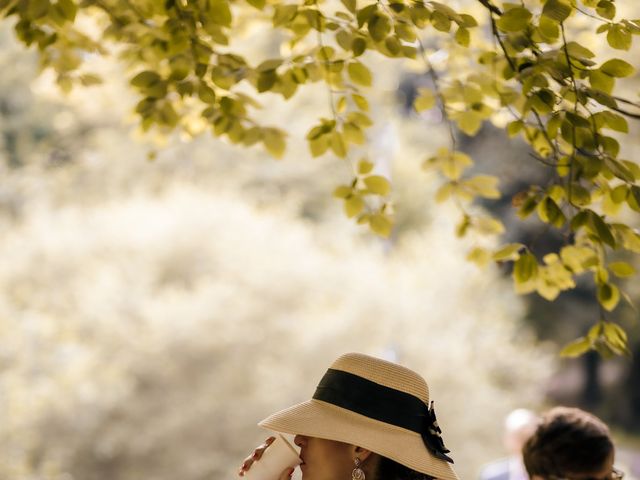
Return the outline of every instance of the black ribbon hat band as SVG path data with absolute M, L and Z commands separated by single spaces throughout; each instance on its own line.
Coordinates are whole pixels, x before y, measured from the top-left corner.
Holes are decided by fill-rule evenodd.
M 385 386 L 348 372 L 329 368 L 318 385 L 312 398 L 326 402 L 376 420 L 412 431 L 421 435 L 426 447 L 437 458 L 453 463 L 452 459 L 446 455 L 449 451 L 444 445 L 433 407 L 433 401 L 429 407 L 420 399 L 408 393 Z

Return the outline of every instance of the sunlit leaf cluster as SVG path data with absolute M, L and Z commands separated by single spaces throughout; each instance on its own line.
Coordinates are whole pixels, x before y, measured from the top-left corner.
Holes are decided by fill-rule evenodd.
M 384 61 L 391 68 L 399 68 L 405 60 L 422 61 L 433 81 L 433 88 L 420 89 L 414 105 L 417 113 L 438 107 L 451 130 L 451 145 L 425 160 L 424 167 L 439 172 L 445 180 L 436 195 L 438 201 L 453 199 L 463 211 L 457 232 L 461 237 L 471 231 L 495 235 L 505 232 L 501 221 L 468 208 L 476 198 L 498 199 L 498 177 L 467 173 L 475 161 L 456 146 L 456 130 L 474 136 L 486 121 L 510 115 L 505 131 L 531 145 L 532 157 L 514 158 L 513 162 L 540 162 L 553 172 L 551 183 L 530 185 L 511 200 L 521 218 L 534 217 L 561 233 L 566 242 L 558 251 L 541 256 L 531 245 L 508 245 L 491 252 L 477 246 L 468 257 L 477 262 L 512 262 L 516 291 L 535 292 L 550 300 L 575 286 L 579 276 L 591 277 L 603 316 L 627 297 L 619 280 L 635 274 L 627 258 L 640 252 L 640 234 L 629 221 L 618 221 L 619 213 L 640 212 L 640 168 L 635 160 L 621 157 L 620 140 L 630 132 L 629 120 L 640 118 L 640 104 L 618 94 L 618 80 L 635 75 L 637 69 L 621 56 L 633 46 L 633 36 L 640 34 L 640 20 L 620 18 L 614 0 L 533 0 L 514 3 L 477 0 L 482 16 L 458 12 L 443 2 L 416 0 L 365 1 L 361 0 L 285 2 L 278 0 L 85 0 L 0 0 L 0 15 L 13 21 L 18 39 L 40 51 L 43 66 L 54 70 L 62 90 L 101 81 L 82 67 L 85 56 L 117 51 L 131 67 L 130 85 L 140 97 L 135 109 L 143 129 L 186 130 L 194 115 L 206 123 L 213 134 L 245 147 L 260 144 L 276 158 L 285 153 L 287 127 L 272 119 L 268 126 L 256 120 L 259 95 L 269 92 L 290 100 L 301 86 L 316 83 L 319 93 L 327 97 L 327 106 L 307 133 L 310 156 L 334 155 L 352 164 L 356 173 L 350 184 L 338 187 L 334 195 L 343 200 L 346 214 L 385 238 L 393 232 L 389 179 L 371 173 L 374 166 L 367 161 L 354 161 L 355 150 L 368 143 L 367 130 L 372 124 L 366 90 L 376 86 L 370 63 Z M 248 19 L 268 24 L 280 33 L 283 46 L 279 54 L 256 63 L 234 50 L 232 41 L 239 33 L 239 24 Z M 466 69 L 435 69 L 429 60 L 427 41 L 468 62 Z M 573 23 L 579 20 L 591 35 L 604 39 L 612 53 L 599 55 L 575 39 Z M 80 16 L 93 19 L 101 33 L 91 36 L 78 27 Z

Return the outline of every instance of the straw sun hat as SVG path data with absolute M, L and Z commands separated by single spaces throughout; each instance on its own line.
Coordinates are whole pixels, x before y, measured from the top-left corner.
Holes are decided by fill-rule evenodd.
M 429 402 L 429 391 L 425 380 L 413 371 L 393 363 L 362 354 L 350 353 L 339 357 L 330 367 L 320 382 L 312 399 L 276 413 L 261 421 L 258 425 L 274 431 L 315 437 L 357 445 L 389 458 L 410 468 L 439 479 L 458 480 L 440 434 L 433 407 Z

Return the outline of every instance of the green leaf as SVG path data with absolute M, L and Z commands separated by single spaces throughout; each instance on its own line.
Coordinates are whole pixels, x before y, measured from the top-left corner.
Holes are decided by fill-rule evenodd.
M 468 19 L 466 20 L 461 16 L 451 7 L 444 3 L 438 2 L 432 0 L 428 2 L 434 9 L 435 12 L 441 13 L 453 21 L 459 24 L 464 24 Z
M 565 223 L 566 219 L 565 215 L 552 198 L 547 196 L 537 205 L 537 212 L 540 219 L 544 222 L 555 226 L 559 229 Z
M 459 27 L 455 34 L 455 39 L 458 44 L 462 46 L 467 47 L 470 45 L 470 33 L 468 29 L 463 27 Z
M 259 10 L 263 10 L 266 4 L 266 1 L 264 0 L 247 0 L 248 3 L 255 8 L 256 8 Z
M 407 42 L 416 42 L 417 36 L 415 30 L 412 26 L 408 24 L 396 23 L 394 27 L 395 32 L 398 38 L 403 40 Z
M 281 158 L 285 152 L 286 144 L 284 137 L 284 133 L 279 130 L 271 128 L 263 129 L 263 135 L 262 140 L 268 152 L 276 158 Z
M 539 22 L 538 29 L 541 35 L 547 40 L 551 41 L 555 41 L 559 37 L 560 33 L 558 22 L 549 17 L 545 16 L 541 16 Z
M 368 22 L 370 18 L 372 18 L 373 14 L 377 11 L 378 7 L 377 3 L 372 3 L 361 9 L 357 11 L 357 15 L 356 16 L 359 28 L 362 28 L 363 25 Z
M 198 98 L 205 103 L 214 104 L 216 100 L 216 96 L 214 90 L 205 84 L 201 83 L 198 89 Z
M 488 175 L 477 175 L 462 182 L 462 185 L 474 195 L 477 195 L 485 198 L 496 199 L 501 197 L 500 191 L 498 190 L 497 185 L 499 180 L 497 177 Z
M 560 352 L 560 357 L 574 358 L 584 354 L 591 350 L 591 342 L 588 338 L 584 337 L 580 337 L 569 343 L 564 346 Z
M 348 217 L 352 218 L 356 216 L 361 213 L 364 208 L 365 204 L 362 198 L 358 195 L 354 195 L 347 198 L 344 203 L 345 212 Z
M 258 75 L 256 87 L 258 92 L 261 93 L 268 91 L 272 89 L 278 80 L 278 76 L 273 69 Z
M 568 111 L 566 113 L 566 118 L 573 126 L 581 128 L 590 128 L 591 126 L 590 122 L 584 117 L 578 114 Z
M 364 182 L 369 191 L 373 193 L 381 196 L 385 196 L 389 194 L 391 187 L 390 183 L 385 177 L 378 175 L 372 175 L 364 178 Z
M 274 6 L 273 23 L 274 27 L 279 27 L 288 23 L 293 20 L 296 15 L 298 10 L 298 6 L 294 4 L 280 4 Z
M 419 88 L 418 91 L 419 93 L 414 103 L 414 107 L 419 113 L 430 109 L 434 107 L 436 102 L 436 98 L 434 94 L 430 89 L 426 88 Z
M 635 73 L 635 69 L 632 65 L 625 61 L 617 58 L 606 61 L 600 68 L 600 72 L 601 71 L 606 74 L 611 76 L 620 78 L 629 76 Z
M 589 81 L 592 88 L 596 89 L 608 94 L 612 94 L 611 93 L 615 84 L 615 78 L 612 77 L 604 73 L 599 70 L 590 70 L 588 76 L 589 74 Z
M 369 107 L 369 105 L 367 99 L 361 95 L 357 94 L 352 94 L 351 98 L 355 104 L 359 109 L 364 111 L 368 111 Z
M 545 115 L 552 112 L 554 107 L 555 99 L 553 95 L 550 90 L 545 88 L 537 91 L 528 99 L 528 103 L 536 112 L 540 114 Z M 567 112 L 568 114 L 572 112 Z
M 32 0 L 28 2 L 24 2 L 25 5 L 22 7 L 25 11 L 26 15 L 29 20 L 34 20 L 44 16 L 48 14 L 50 3 L 48 0 Z M 1 12 L 3 8 L 4 10 L 5 5 L 2 5 Z
M 505 228 L 503 223 L 499 220 L 490 216 L 477 216 L 473 218 L 473 225 L 476 231 L 482 234 L 487 235 L 499 235 L 505 232 Z
M 613 48 L 621 50 L 628 50 L 631 48 L 632 40 L 632 34 L 622 26 L 618 24 L 614 24 L 616 25 L 612 25 L 607 34 L 607 40 L 610 46 Z
M 573 232 L 577 232 L 581 228 L 587 224 L 589 219 L 589 212 L 585 210 L 581 210 L 575 214 L 570 223 L 570 227 Z
M 180 54 L 174 56 L 169 59 L 169 65 L 171 70 L 170 79 L 175 80 L 183 80 L 190 72 L 192 68 L 192 61 L 188 56 Z
M 589 351 L 593 347 L 589 339 L 585 337 L 581 337 L 577 339 L 564 346 L 560 353 L 561 357 L 573 358 L 578 357 Z
M 616 276 L 622 278 L 630 277 L 636 274 L 634 267 L 629 264 L 625 262 L 620 261 L 618 262 L 613 262 L 608 265 L 608 269 Z
M 588 224 L 592 233 L 598 237 L 602 242 L 608 245 L 612 248 L 615 248 L 616 243 L 610 228 L 600 215 L 592 211 L 588 211 Z
M 492 258 L 495 261 L 500 261 L 517 260 L 520 256 L 520 251 L 525 248 L 523 244 L 519 243 L 510 243 L 500 248 L 500 249 L 493 253 Z
M 569 245 L 562 248 L 560 252 L 560 256 L 562 263 L 574 273 L 577 274 L 582 273 L 586 269 L 597 265 L 598 261 L 596 254 L 591 248 L 579 246 Z
M 375 165 L 371 162 L 370 162 L 365 159 L 361 159 L 358 164 L 358 173 L 362 175 L 365 175 L 369 173 L 373 170 L 374 166 Z
M 391 24 L 389 18 L 384 14 L 380 12 L 376 12 L 376 13 L 372 15 L 368 22 L 368 30 L 371 37 L 374 41 L 378 42 L 384 40 L 391 30 Z
M 393 224 L 387 215 L 379 214 L 373 214 L 369 219 L 369 224 L 372 231 L 383 238 L 387 238 L 391 235 Z
M 329 135 L 329 146 L 338 157 L 342 158 L 346 157 L 347 153 L 347 147 L 342 134 L 334 129 Z
M 357 8 L 356 10 L 357 5 L 356 4 L 356 0 L 341 0 L 342 3 L 348 11 L 352 13 L 356 13 Z
M 600 0 L 597 4 L 596 11 L 600 16 L 609 20 L 613 19 L 616 13 L 616 9 L 615 5 L 612 1 L 606 0 Z
M 155 83 L 160 82 L 162 79 L 159 74 L 153 71 L 146 70 L 139 73 L 133 77 L 130 81 L 130 85 L 137 87 L 146 87 L 150 86 Z
M 618 349 L 626 350 L 627 346 L 627 342 L 628 338 L 626 332 L 618 325 L 612 322 L 605 322 L 603 326 L 603 332 L 604 336 L 610 345 Z
M 387 51 L 381 50 L 385 55 L 391 54 L 389 55 L 393 56 L 398 56 L 401 52 L 403 47 L 399 40 L 394 36 L 389 35 L 384 41 L 384 45 Z
M 361 128 L 355 124 L 351 122 L 346 122 L 343 127 L 343 135 L 346 142 L 350 142 L 354 144 L 361 145 L 365 143 L 366 139 L 364 134 Z
M 72 0 L 58 0 L 56 6 L 58 10 L 62 13 L 66 20 L 73 22 L 75 19 L 78 7 Z
M 608 283 L 603 283 L 598 286 L 597 293 L 597 298 L 599 303 L 608 311 L 612 311 L 616 307 L 619 302 L 620 298 L 620 294 L 619 290 L 615 285 Z
M 473 164 L 472 160 L 469 156 L 462 152 L 457 151 L 453 152 L 449 152 L 445 147 L 438 150 L 437 156 L 427 159 L 423 164 L 423 168 L 427 169 L 431 167 L 436 167 L 440 169 L 443 175 L 452 180 L 458 180 L 464 170 Z
M 575 58 L 586 59 L 594 58 L 595 54 L 593 52 L 577 42 L 571 41 L 566 44 L 567 52 L 568 50 L 569 55 Z
M 588 189 L 584 187 L 578 183 L 573 182 L 567 192 L 568 198 L 572 204 L 582 207 L 589 205 L 591 202 L 591 195 Z
M 439 187 L 435 195 L 435 199 L 437 203 L 441 203 L 447 200 L 455 193 L 457 189 L 457 185 L 453 182 L 446 182 Z
M 595 114 L 598 120 L 596 122 L 597 124 L 602 122 L 602 125 L 598 125 L 600 128 L 605 126 L 615 131 L 626 133 L 629 131 L 628 124 L 625 118 L 615 113 L 608 111 L 603 111 Z
M 268 72 L 276 70 L 278 67 L 282 65 L 283 61 L 282 59 L 269 59 L 261 62 L 255 69 L 258 73 Z
M 333 196 L 337 198 L 347 199 L 349 197 L 353 194 L 353 190 L 350 186 L 343 185 L 336 187 L 336 188 L 333 193 Z
M 598 139 L 601 145 L 605 152 L 605 153 L 609 154 L 612 158 L 616 158 L 618 155 L 620 149 L 620 145 L 618 141 L 611 137 L 602 136 Z
M 640 212 L 640 187 L 634 185 L 630 187 L 628 196 L 626 197 L 629 207 L 635 211 Z
M 483 248 L 479 247 L 474 247 L 467 253 L 466 259 L 473 262 L 480 267 L 483 267 L 487 265 L 491 259 L 491 256 L 490 252 Z
M 457 124 L 461 131 L 470 136 L 474 136 L 480 129 L 482 125 L 483 120 L 479 113 L 473 110 L 466 110 L 455 115 L 455 119 Z
M 314 158 L 322 155 L 328 151 L 329 145 L 329 140 L 325 134 L 321 136 L 313 139 L 308 139 L 309 143 L 309 147 L 312 155 Z
M 518 210 L 517 215 L 522 219 L 526 218 L 530 215 L 536 210 L 538 203 L 538 198 L 535 196 L 528 196 L 522 203 Z
M 534 255 L 529 252 L 525 252 L 515 262 L 513 273 L 513 277 L 516 283 L 525 283 L 537 276 L 538 268 L 538 263 Z
M 636 180 L 640 180 L 640 164 L 627 160 L 621 160 L 621 162 L 632 174 L 634 178 L 634 183 Z
M 327 46 L 323 46 L 316 51 L 315 55 L 317 59 L 323 62 L 326 62 L 332 59 L 335 55 L 336 51 L 333 47 Z M 278 61 L 277 66 L 278 66 L 282 63 Z
M 611 108 L 617 108 L 617 102 L 612 96 L 605 93 L 599 90 L 594 89 L 590 88 L 586 88 L 586 94 L 594 100 L 604 106 Z
M 629 191 L 626 185 L 619 185 L 612 190 L 610 195 L 613 202 L 619 204 L 625 201 L 627 197 Z
M 449 32 L 451 25 L 451 18 L 447 15 L 440 11 L 437 10 L 432 13 L 431 19 L 430 19 L 433 26 L 436 30 L 443 32 Z
M 509 136 L 509 137 L 513 137 L 519 133 L 522 129 L 525 123 L 521 120 L 511 121 L 507 126 L 507 132 Z
M 562 0 L 548 0 L 545 4 L 542 11 L 542 15 L 554 20 L 559 23 L 564 21 L 571 14 L 573 10 L 572 6 L 568 3 Z
M 361 37 L 355 37 L 352 42 L 351 47 L 355 57 L 362 55 L 365 52 L 367 47 L 367 43 L 365 39 Z
M 210 0 L 206 3 L 209 7 L 209 12 L 208 18 L 217 24 L 226 27 L 230 27 L 232 20 L 232 16 L 230 8 L 230 3 L 226 0 Z
M 457 237 L 461 238 L 465 236 L 468 230 L 471 225 L 471 220 L 468 214 L 464 214 L 462 217 L 460 222 L 456 225 L 455 232 Z M 455 185 L 448 183 L 452 190 L 455 190 Z M 435 199 L 438 200 L 438 198 Z
M 367 127 L 372 125 L 371 119 L 366 115 L 360 112 L 356 111 L 350 111 L 347 116 L 347 120 L 353 122 L 358 126 L 362 128 Z
M 498 28 L 506 32 L 518 32 L 526 29 L 529 24 L 533 14 L 527 9 L 523 7 L 514 7 L 507 10 L 500 17 L 497 22 Z
M 336 35 L 336 42 L 346 51 L 350 51 L 352 47 L 353 37 L 348 31 L 341 29 Z
M 466 28 L 472 28 L 478 26 L 478 23 L 476 19 L 472 16 L 468 14 L 460 14 L 460 19 L 461 17 L 462 21 L 460 25 Z
M 371 86 L 372 82 L 372 76 L 370 70 L 366 66 L 361 63 L 356 61 L 357 62 L 350 63 L 347 68 L 348 73 L 352 81 L 357 84 L 364 86 Z
M 90 74 L 86 73 L 88 74 L 81 74 L 79 77 L 80 81 L 83 86 L 91 86 L 100 84 L 104 83 L 101 77 L 97 75 L 93 74 Z

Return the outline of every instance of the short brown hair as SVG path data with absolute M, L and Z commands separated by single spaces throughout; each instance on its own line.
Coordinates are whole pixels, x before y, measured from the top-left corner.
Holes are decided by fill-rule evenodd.
M 530 476 L 537 475 L 543 477 L 566 477 L 577 474 L 591 473 L 600 469 L 614 448 L 610 435 L 608 427 L 596 417 L 578 408 L 557 407 L 552 409 L 543 415 L 535 432 L 524 445 L 522 452 L 525 466 Z

